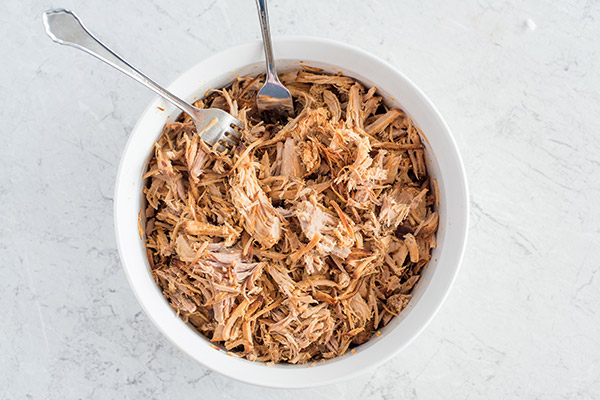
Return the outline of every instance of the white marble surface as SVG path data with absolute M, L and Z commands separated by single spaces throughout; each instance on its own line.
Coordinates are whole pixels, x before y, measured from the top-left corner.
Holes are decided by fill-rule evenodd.
M 0 114 L 2 121 L 0 155 L 0 365 L 0 399 L 116 399 L 201 398 L 320 399 L 543 398 L 600 398 L 600 223 L 600 3 L 596 1 L 544 2 L 472 1 L 271 1 L 272 28 L 275 34 L 303 34 L 333 38 L 367 49 L 400 68 L 431 97 L 453 130 L 466 164 L 472 197 L 470 238 L 462 271 L 444 307 L 422 336 L 391 362 L 350 382 L 316 389 L 288 391 L 265 389 L 234 382 L 200 367 L 161 336 L 141 310 L 126 282 L 117 254 L 112 221 L 113 186 L 121 151 L 133 125 L 153 94 L 83 53 L 52 44 L 43 32 L 40 15 L 46 8 L 62 6 L 76 10 L 91 29 L 159 81 L 167 83 L 193 64 L 218 50 L 259 37 L 253 1 L 95 1 L 4 0 L 0 21 Z M 530 18 L 537 29 L 526 26 Z

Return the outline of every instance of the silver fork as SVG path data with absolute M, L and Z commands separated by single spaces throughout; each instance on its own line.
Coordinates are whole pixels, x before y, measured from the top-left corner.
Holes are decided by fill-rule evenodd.
M 284 117 L 289 116 L 293 116 L 294 113 L 292 97 L 289 91 L 280 81 L 276 71 L 271 39 L 266 0 L 256 0 L 264 47 L 267 70 L 265 83 L 258 93 L 257 98 L 257 106 L 260 112 L 266 111 L 278 114 Z
M 141 83 L 159 95 L 173 104 L 191 117 L 201 138 L 211 146 L 215 146 L 220 151 L 236 146 L 240 138 L 239 133 L 234 130 L 231 125 L 241 127 L 242 123 L 230 114 L 222 110 L 213 108 L 209 109 L 199 109 L 184 101 L 159 85 L 128 63 L 89 32 L 77 16 L 69 10 L 60 9 L 46 11 L 43 15 L 43 21 L 48 35 L 54 42 L 82 50 L 94 56 Z

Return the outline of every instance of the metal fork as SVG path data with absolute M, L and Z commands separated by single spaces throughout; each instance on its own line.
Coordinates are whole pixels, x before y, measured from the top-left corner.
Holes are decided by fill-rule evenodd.
M 213 108 L 209 109 L 199 109 L 184 101 L 159 85 L 128 63 L 89 32 L 80 20 L 73 12 L 63 9 L 47 10 L 43 15 L 43 21 L 48 35 L 54 42 L 82 50 L 94 56 L 141 83 L 189 115 L 192 119 L 201 138 L 211 146 L 216 146 L 217 151 L 223 151 L 229 148 L 236 146 L 240 138 L 239 133 L 234 130 L 231 125 L 241 127 L 242 123 L 230 114 L 222 110 Z
M 271 39 L 266 0 L 256 0 L 264 47 L 267 70 L 265 83 L 258 93 L 257 98 L 257 106 L 260 112 L 266 111 L 280 115 L 284 117 L 289 116 L 293 116 L 294 113 L 292 97 L 289 91 L 280 81 L 276 71 Z

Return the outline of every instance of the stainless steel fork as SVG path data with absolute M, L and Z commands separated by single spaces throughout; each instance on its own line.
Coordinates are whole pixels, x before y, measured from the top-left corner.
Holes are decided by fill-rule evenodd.
M 276 71 L 271 39 L 266 0 L 256 0 L 257 7 L 263 40 L 264 49 L 267 68 L 265 83 L 258 93 L 257 98 L 257 106 L 260 112 L 270 112 L 284 117 L 293 116 L 294 112 L 292 96 L 289 91 L 280 81 Z
M 86 52 L 94 56 L 141 83 L 159 95 L 173 104 L 191 117 L 201 138 L 211 146 L 215 146 L 220 151 L 233 147 L 239 142 L 240 135 L 232 128 L 232 124 L 241 128 L 242 123 L 230 114 L 220 109 L 199 109 L 184 101 L 156 83 L 128 63 L 89 32 L 80 20 L 73 12 L 63 9 L 47 10 L 43 15 L 43 20 L 47 33 L 54 42 L 73 47 Z

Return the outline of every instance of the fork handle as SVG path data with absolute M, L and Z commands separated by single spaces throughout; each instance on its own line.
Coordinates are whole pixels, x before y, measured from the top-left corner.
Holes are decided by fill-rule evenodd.
M 269 24 L 268 14 L 266 0 L 256 0 L 257 7 L 258 11 L 261 30 L 264 46 L 265 57 L 267 66 L 267 81 L 275 80 L 278 81 L 278 80 L 275 68 L 275 62 L 274 58 Z
M 108 64 L 144 85 L 159 95 L 172 103 L 177 107 L 188 114 L 193 115 L 195 108 L 189 104 L 165 89 L 153 81 L 140 71 L 131 65 L 104 44 L 86 29 L 81 21 L 73 12 L 63 9 L 55 9 L 44 12 L 43 19 L 47 33 L 54 42 L 76 48 L 92 55 Z

